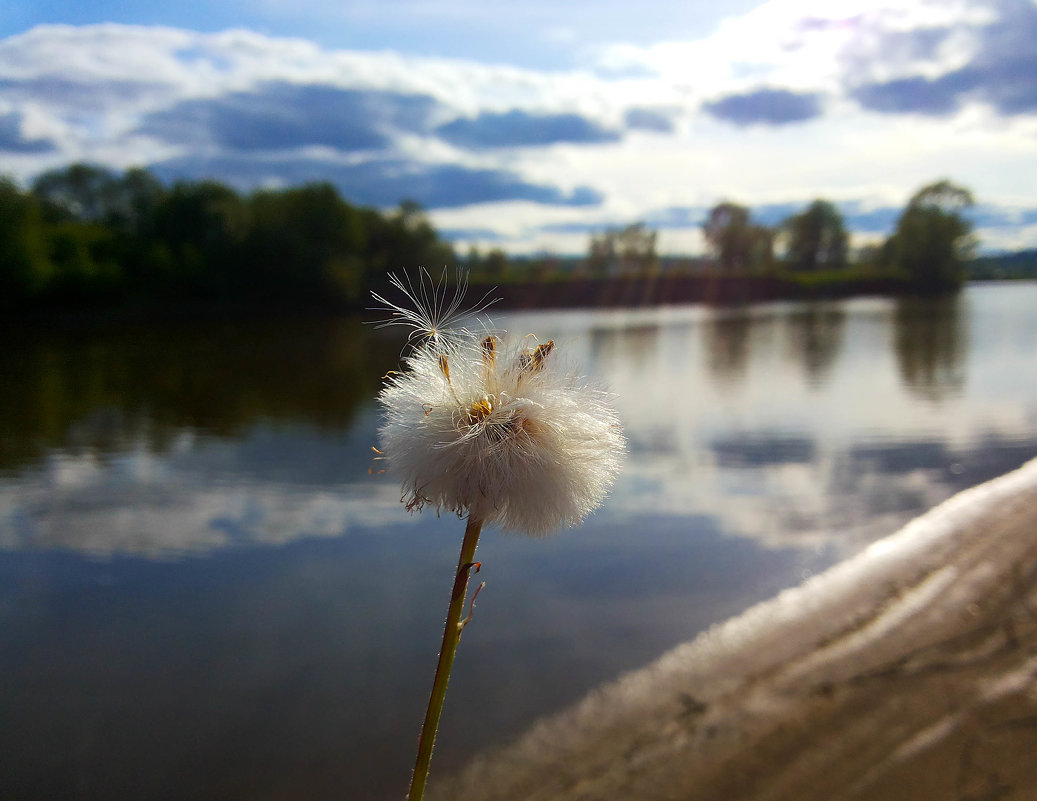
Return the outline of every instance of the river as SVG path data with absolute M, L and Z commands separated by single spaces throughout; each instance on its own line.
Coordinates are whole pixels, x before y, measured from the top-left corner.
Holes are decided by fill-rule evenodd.
M 433 671 L 463 523 L 448 515 L 408 515 L 390 478 L 371 469 L 378 417 L 374 399 L 382 375 L 397 365 L 401 342 L 354 319 L 201 323 L 8 333 L 0 355 L 0 799 L 184 798 L 203 799 L 399 798 L 404 794 Z M 487 530 L 478 552 L 486 585 L 459 650 L 431 774 L 453 771 L 485 749 L 506 744 L 535 721 L 705 629 L 855 553 L 956 491 L 1017 467 L 1037 452 L 1037 283 L 970 285 L 958 299 L 930 301 L 873 298 L 718 309 L 698 307 L 500 314 L 493 321 L 519 337 L 532 332 L 614 391 L 630 449 L 622 475 L 605 505 L 580 528 L 537 540 Z

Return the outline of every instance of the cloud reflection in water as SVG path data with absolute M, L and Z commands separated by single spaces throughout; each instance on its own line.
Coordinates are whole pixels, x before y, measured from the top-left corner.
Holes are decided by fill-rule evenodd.
M 559 340 L 561 356 L 580 362 L 614 389 L 632 448 L 627 468 L 600 520 L 631 520 L 642 514 L 714 517 L 727 532 L 771 546 L 811 547 L 830 541 L 849 552 L 966 485 L 1012 467 L 1034 448 L 1035 401 L 1023 381 L 1004 391 L 1005 376 L 1024 376 L 1032 359 L 1017 342 L 1036 336 L 1024 316 L 1030 285 L 1010 297 L 977 287 L 962 301 L 857 301 L 811 305 L 783 304 L 731 310 L 679 308 L 633 311 L 515 314 L 501 323 L 515 331 L 536 331 Z M 408 521 L 391 480 L 367 474 L 377 421 L 370 396 L 340 392 L 336 414 L 328 412 L 329 389 L 337 385 L 373 388 L 395 353 L 388 343 L 373 360 L 359 342 L 370 332 L 349 326 L 347 330 L 294 332 L 300 352 L 326 354 L 308 369 L 327 372 L 325 379 L 264 377 L 262 382 L 241 383 L 242 375 L 265 376 L 264 358 L 294 359 L 281 337 L 256 341 L 244 370 L 235 337 L 223 338 L 236 356 L 195 364 L 200 345 L 155 348 L 163 359 L 157 367 L 138 358 L 138 350 L 110 340 L 85 344 L 87 360 L 75 357 L 55 365 L 53 341 L 36 351 L 44 368 L 22 368 L 25 390 L 51 393 L 36 400 L 29 393 L 10 407 L 34 410 L 48 405 L 74 415 L 61 429 L 30 430 L 44 418 L 24 414 L 14 443 L 51 441 L 27 461 L 25 451 L 7 447 L 9 477 L 0 488 L 0 544 L 7 549 L 63 548 L 97 555 L 126 553 L 165 558 L 233 546 L 276 545 L 300 538 L 341 536 L 357 525 L 375 527 Z M 996 314 L 1001 334 L 970 342 L 969 324 Z M 104 379 L 109 392 L 85 396 L 79 388 L 99 385 L 88 370 L 93 369 L 122 379 Z M 184 393 L 201 381 L 216 404 Z M 976 373 L 998 376 L 999 391 L 992 391 Z M 73 395 L 53 396 L 54 378 Z M 309 394 L 289 401 L 293 386 Z M 154 377 L 138 378 L 144 364 Z

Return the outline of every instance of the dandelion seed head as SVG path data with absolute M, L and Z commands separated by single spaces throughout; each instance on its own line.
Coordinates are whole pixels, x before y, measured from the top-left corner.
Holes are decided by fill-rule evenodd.
M 611 407 L 611 394 L 564 365 L 552 340 L 529 349 L 524 343 L 509 347 L 502 336 L 453 331 L 423 340 L 404 357 L 402 371 L 389 375 L 378 397 L 384 412 L 378 440 L 390 472 L 402 481 L 404 503 L 413 511 L 427 506 L 500 524 L 503 528 L 537 535 L 578 523 L 602 502 L 618 473 L 625 446 L 620 423 Z

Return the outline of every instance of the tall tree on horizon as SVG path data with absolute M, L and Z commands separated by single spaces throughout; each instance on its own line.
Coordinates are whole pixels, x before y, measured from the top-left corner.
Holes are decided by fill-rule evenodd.
M 795 269 L 811 272 L 821 269 L 836 269 L 844 267 L 847 261 L 848 239 L 841 214 L 833 204 L 818 198 L 802 212 L 789 218 L 782 227 L 787 238 L 787 248 L 786 261 Z
M 912 197 L 898 221 L 895 232 L 887 241 L 883 249 L 884 262 L 904 272 L 917 290 L 924 292 L 939 292 L 958 289 L 964 281 L 964 262 L 971 254 L 975 243 L 971 234 L 972 226 L 963 214 L 975 203 L 972 193 L 965 188 L 943 179 L 922 188 Z
M 713 207 L 703 225 L 703 232 L 709 249 L 719 267 L 726 272 L 736 272 L 769 269 L 773 262 L 773 232 L 766 227 L 753 223 L 748 208 L 729 201 L 724 201 Z

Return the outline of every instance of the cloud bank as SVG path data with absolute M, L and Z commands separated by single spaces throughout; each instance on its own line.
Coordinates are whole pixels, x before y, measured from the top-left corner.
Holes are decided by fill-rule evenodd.
M 864 237 L 886 234 L 891 219 L 918 187 L 944 176 L 970 187 L 987 209 L 980 237 L 985 248 L 1037 245 L 1037 226 L 1026 222 L 1037 200 L 1030 176 L 1037 167 L 1037 92 L 1030 47 L 1037 30 L 1037 7 L 1023 0 L 948 3 L 859 0 L 837 6 L 798 0 L 771 0 L 693 40 L 612 44 L 580 51 L 580 68 L 547 70 L 387 51 L 333 50 L 302 39 L 278 38 L 240 29 L 208 34 L 172 28 L 117 25 L 41 26 L 0 41 L 0 152 L 6 172 L 25 183 L 45 169 L 85 160 L 113 167 L 148 166 L 167 181 L 212 177 L 246 190 L 318 180 L 331 182 L 356 203 L 386 207 L 411 198 L 428 208 L 437 227 L 455 232 L 459 244 L 498 244 L 510 250 L 583 251 L 588 231 L 643 220 L 660 227 L 662 250 L 685 253 L 701 249 L 701 212 L 725 197 L 751 205 L 760 220 L 793 212 L 822 196 L 847 211 L 850 228 Z

